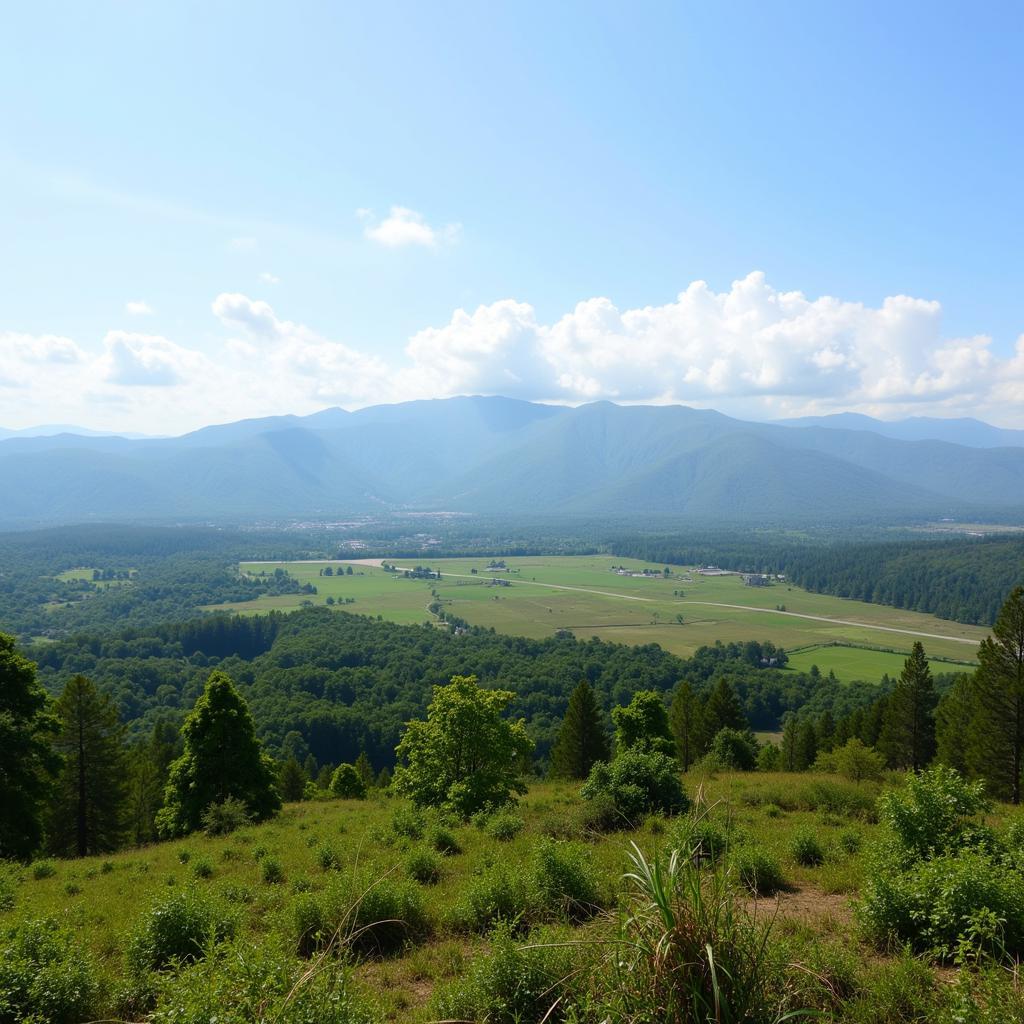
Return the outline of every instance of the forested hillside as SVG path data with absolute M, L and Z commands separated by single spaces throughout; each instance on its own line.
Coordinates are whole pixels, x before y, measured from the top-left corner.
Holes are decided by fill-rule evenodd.
M 48 689 L 55 693 L 76 673 L 85 674 L 114 698 L 133 736 L 141 739 L 163 718 L 177 722 L 197 698 L 212 667 L 220 667 L 235 679 L 251 705 L 259 733 L 273 753 L 312 753 L 320 763 L 353 761 L 364 748 L 377 770 L 393 764 L 394 750 L 405 722 L 422 714 L 433 686 L 461 674 L 476 674 L 484 684 L 516 693 L 509 714 L 525 717 L 540 761 L 545 760 L 573 689 L 582 678 L 591 683 L 604 709 L 627 703 L 634 692 L 647 689 L 667 694 L 683 679 L 703 692 L 725 677 L 736 690 L 753 729 L 776 729 L 785 713 L 808 705 L 842 711 L 877 694 L 877 688 L 844 687 L 830 679 L 761 665 L 772 656 L 780 667 L 785 661 L 771 644 L 722 645 L 701 650 L 692 660 L 679 659 L 655 645 L 629 646 L 562 637 L 536 641 L 473 628 L 458 636 L 431 626 L 404 626 L 316 607 L 291 614 L 248 617 L 215 616 L 147 633 L 130 631 L 117 635 L 79 635 L 26 649 Z

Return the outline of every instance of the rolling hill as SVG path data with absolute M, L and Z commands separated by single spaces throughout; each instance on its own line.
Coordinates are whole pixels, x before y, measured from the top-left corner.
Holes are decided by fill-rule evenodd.
M 858 427 L 753 423 L 683 406 L 627 407 L 601 402 L 570 409 L 501 398 L 466 397 L 373 407 L 354 412 L 331 409 L 306 417 L 281 416 L 213 426 L 176 438 L 144 439 L 68 434 L 0 439 L 0 524 L 10 526 L 90 520 L 191 521 L 246 521 L 410 510 L 523 515 L 677 517 L 708 522 L 897 520 L 912 517 L 1008 515 L 1024 510 L 1024 447 L 973 447 L 933 439 L 905 440 Z

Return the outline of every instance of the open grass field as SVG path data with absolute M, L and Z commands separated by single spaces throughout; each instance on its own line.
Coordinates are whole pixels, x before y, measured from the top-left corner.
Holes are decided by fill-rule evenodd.
M 303 601 L 355 600 L 343 608 L 406 624 L 436 619 L 428 609 L 436 599 L 446 613 L 503 633 L 540 638 L 565 628 L 577 636 L 633 644 L 655 643 L 683 657 L 714 641 L 769 640 L 787 649 L 839 642 L 851 647 L 820 647 L 799 661 L 846 679 L 878 679 L 884 672 L 897 673 L 914 640 L 920 639 L 939 670 L 956 669 L 949 662 L 972 663 L 985 630 L 924 614 L 812 593 L 783 582 L 764 587 L 747 587 L 738 576 L 702 577 L 682 567 L 671 567 L 671 575 L 642 578 L 615 574 L 613 565 L 635 570 L 664 568 L 633 560 L 599 556 L 508 558 L 508 572 L 487 572 L 488 558 L 434 560 L 430 565 L 442 573 L 441 581 L 406 579 L 372 564 L 336 562 L 242 563 L 240 572 L 254 574 L 284 568 L 298 580 L 315 584 L 317 595 L 289 595 L 218 607 L 246 613 L 299 607 Z M 343 571 L 351 563 L 353 575 L 321 576 L 326 565 Z M 860 649 L 856 645 L 890 649 L 894 654 Z M 398 560 L 399 567 L 412 567 L 415 562 Z M 508 581 L 508 586 L 493 585 L 492 579 Z
M 535 783 L 514 813 L 518 831 L 509 836 L 471 824 L 441 823 L 458 850 L 436 854 L 438 818 L 413 813 L 406 803 L 377 792 L 364 801 L 330 800 L 288 805 L 276 820 L 215 839 L 202 835 L 102 857 L 40 863 L 7 871 L 0 907 L 0 931 L 26 919 L 52 918 L 69 927 L 111 987 L 109 999 L 123 998 L 128 952 L 151 906 L 188 888 L 233 917 L 241 946 L 273 948 L 301 970 L 306 909 L 316 899 L 355 878 L 411 888 L 418 924 L 386 953 L 353 958 L 353 983 L 377 1020 L 422 1022 L 442 1019 L 444 993 L 460 985 L 487 953 L 492 940 L 487 899 L 479 900 L 482 880 L 536 873 L 538 849 L 554 835 L 561 849 L 593 883 L 600 910 L 592 920 L 564 919 L 554 903 L 530 912 L 563 928 L 560 936 L 599 956 L 602 947 L 585 944 L 610 937 L 630 887 L 623 878 L 632 841 L 649 856 L 664 856 L 690 821 L 712 822 L 736 850 L 757 849 L 774 860 L 781 874 L 781 892 L 757 902 L 738 887 L 739 902 L 766 922 L 794 959 L 815 958 L 819 974 L 841 963 L 849 974 L 844 998 L 856 1003 L 858 987 L 869 991 L 881 972 L 905 970 L 898 956 L 888 959 L 859 937 L 853 906 L 877 826 L 872 823 L 880 783 L 851 783 L 831 776 L 727 773 L 706 778 L 694 771 L 685 778 L 687 792 L 698 802 L 688 818 L 651 817 L 638 830 L 605 834 L 577 830 L 574 816 L 582 806 L 576 784 Z M 796 836 L 814 837 L 821 863 L 801 863 Z M 951 980 L 921 963 L 915 968 L 924 987 Z M 417 854 L 432 859 L 438 877 L 425 877 L 415 866 Z M 989 820 L 1005 824 L 1012 811 L 1001 807 Z M 927 1017 L 891 1016 L 886 1021 L 923 1020 Z

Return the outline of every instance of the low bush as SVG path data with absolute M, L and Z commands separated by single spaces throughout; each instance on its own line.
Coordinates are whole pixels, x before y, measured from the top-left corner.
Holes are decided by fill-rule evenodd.
M 208 879 L 212 877 L 214 872 L 213 866 L 208 859 L 201 857 L 193 863 L 192 872 L 195 877 L 201 879 Z
M 444 856 L 452 856 L 461 853 L 461 847 L 453 830 L 442 824 L 434 824 L 427 833 L 427 842 L 434 850 Z
M 52 860 L 40 860 L 33 863 L 30 869 L 33 880 L 42 880 L 53 877 L 56 873 L 56 868 Z
M 410 806 L 403 806 L 395 809 L 391 818 L 391 829 L 395 836 L 415 840 L 422 839 L 427 826 L 426 818 L 422 811 Z
M 568 815 L 558 815 L 557 823 L 546 831 L 556 838 L 569 838 L 575 835 L 600 835 L 631 828 L 633 824 L 620 809 L 610 793 L 598 793 L 585 800 Z
M 263 882 L 269 884 L 279 884 L 284 881 L 284 871 L 279 861 L 273 857 L 268 856 L 263 858 L 260 864 L 260 872 Z
M 21 881 L 21 871 L 12 863 L 0 861 L 0 912 L 12 909 L 16 901 L 16 890 Z
M 687 817 L 680 818 L 672 829 L 666 846 L 669 851 L 677 850 L 684 856 L 689 858 L 697 866 L 714 864 L 728 850 L 729 842 L 726 832 L 713 820 L 705 814 L 697 818 Z
M 487 835 L 500 842 L 510 842 L 520 833 L 525 826 L 525 820 L 507 808 L 502 809 L 491 815 L 484 825 L 484 830 Z
M 740 882 L 753 894 L 759 896 L 771 896 L 785 888 L 785 881 L 778 861 L 767 852 L 756 846 L 749 846 L 738 849 L 732 856 L 731 864 Z
M 153 1024 L 248 1024 L 254 1021 L 271 1021 L 280 1024 L 374 1024 L 378 1018 L 352 990 L 347 972 L 337 970 L 309 972 L 272 946 L 256 946 L 238 943 L 220 949 L 208 959 L 197 963 L 176 974 L 156 979 L 155 1010 L 147 1019 Z
M 823 863 L 825 858 L 823 849 L 817 837 L 813 831 L 807 828 L 801 828 L 795 831 L 791 841 L 790 850 L 794 861 L 798 864 L 805 867 L 816 867 Z
M 419 848 L 412 851 L 407 857 L 405 863 L 405 870 L 412 879 L 420 884 L 433 885 L 440 881 L 442 874 L 441 862 L 439 856 L 430 849 Z
M 452 911 L 452 925 L 461 930 L 485 932 L 498 922 L 504 922 L 515 928 L 523 927 L 529 908 L 527 884 L 522 872 L 503 865 L 496 865 L 469 879 L 462 888 L 460 897 Z
M 212 804 L 206 808 L 201 817 L 202 828 L 205 833 L 212 836 L 229 834 L 251 823 L 252 817 L 245 802 L 233 797 L 228 797 L 222 801 Z
M 589 851 L 577 845 L 545 839 L 539 843 L 530 866 L 528 880 L 530 909 L 538 916 L 554 916 L 562 920 L 581 921 L 590 918 L 602 908 L 603 903 Z
M 579 946 L 565 944 L 567 936 L 559 932 L 541 931 L 531 934 L 529 943 L 520 945 L 508 927 L 499 927 L 495 931 L 488 954 L 475 959 L 468 975 L 442 990 L 431 1003 L 431 1019 L 487 1021 L 491 1024 L 521 1024 L 528 1021 L 565 1021 L 572 1009 L 572 984 L 581 972 L 582 953 Z
M 678 762 L 662 753 L 646 753 L 637 748 L 631 748 L 621 752 L 612 762 L 596 762 L 580 793 L 585 800 L 610 798 L 618 812 L 635 826 L 649 813 L 677 814 L 687 810 L 689 803 L 680 780 Z
M 136 973 L 163 969 L 175 962 L 183 962 L 202 958 L 211 947 L 233 936 L 236 929 L 236 916 L 208 891 L 187 887 L 167 894 L 152 905 L 129 940 L 127 952 L 129 966 Z
M 98 1015 L 96 1005 L 100 989 L 96 971 L 89 955 L 79 947 L 72 935 L 52 920 L 26 920 L 4 933 L 0 949 L 0 1020 L 5 1024 L 19 1022 L 37 1022 L 41 1024 L 77 1024 Z
M 798 795 L 799 802 L 808 810 L 825 811 L 839 816 L 874 821 L 876 816 L 877 787 L 835 779 L 816 779 L 800 787 Z
M 342 862 L 342 858 L 340 852 L 334 845 L 327 843 L 323 843 L 316 847 L 315 858 L 318 865 L 324 871 L 340 869 Z
M 720 770 L 751 771 L 758 766 L 758 748 L 756 739 L 749 733 L 730 728 L 723 728 L 716 733 L 711 745 L 710 758 Z

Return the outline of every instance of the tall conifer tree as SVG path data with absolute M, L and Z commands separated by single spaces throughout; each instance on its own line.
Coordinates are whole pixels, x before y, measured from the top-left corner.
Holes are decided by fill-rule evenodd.
M 968 749 L 969 727 L 975 706 L 974 681 L 971 675 L 961 674 L 955 680 L 952 686 L 938 702 L 935 715 L 937 748 L 936 757 L 939 762 L 953 768 L 962 774 L 968 774 Z
M 121 844 L 126 832 L 127 754 L 124 743 L 124 731 L 116 706 L 110 698 L 98 691 L 92 681 L 82 675 L 75 675 L 66 685 L 54 707 L 62 726 L 55 745 L 64 760 L 50 812 L 49 846 L 55 853 L 79 857 L 116 850 Z
M 682 681 L 676 691 L 670 709 L 670 722 L 676 744 L 677 757 L 684 771 L 688 769 L 704 752 L 707 744 L 703 702 L 688 681 Z
M 709 744 L 720 729 L 727 728 L 746 731 L 749 727 L 743 708 L 733 688 L 725 678 L 719 678 L 707 699 L 704 709 L 704 717 L 706 732 L 706 739 Z
M 1024 768 L 1024 588 L 1018 586 L 1011 593 L 1002 607 L 990 635 L 979 646 L 979 667 L 974 676 L 975 707 L 968 739 L 967 761 L 972 772 L 985 778 L 993 794 L 1019 804 L 1021 800 L 1021 773 Z
M 587 681 L 583 679 L 570 695 L 566 714 L 551 753 L 551 774 L 556 777 L 578 779 L 587 778 L 594 763 L 608 760 L 610 756 L 610 744 L 602 713 L 593 690 Z
M 59 729 L 59 723 L 49 709 L 46 694 L 36 679 L 36 665 L 16 652 L 14 637 L 0 633 L 0 859 L 25 859 L 39 847 L 42 837 L 42 820 L 43 804 L 51 789 L 53 779 L 60 766 L 60 759 L 51 742 Z
M 884 708 L 878 744 L 890 767 L 920 770 L 931 761 L 935 753 L 935 718 L 936 696 L 930 670 L 923 645 L 916 641 Z

